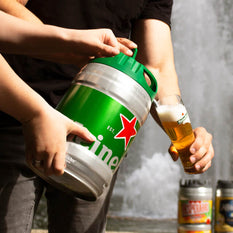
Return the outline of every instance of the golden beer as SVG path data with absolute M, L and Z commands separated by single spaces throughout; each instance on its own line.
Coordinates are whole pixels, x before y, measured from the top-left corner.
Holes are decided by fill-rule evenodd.
M 185 107 L 183 104 L 178 104 L 174 105 L 167 105 L 159 106 L 157 109 L 158 114 L 164 129 L 167 134 L 171 140 L 173 144 L 177 150 L 182 163 L 184 168 L 184 171 L 188 173 L 195 173 L 195 170 L 193 165 L 195 165 L 190 162 L 190 157 L 191 153 L 190 153 L 189 149 L 195 138 L 193 132 L 189 117 Z

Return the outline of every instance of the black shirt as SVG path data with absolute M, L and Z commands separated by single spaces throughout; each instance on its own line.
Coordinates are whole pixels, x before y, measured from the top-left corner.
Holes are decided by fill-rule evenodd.
M 173 0 L 29 0 L 26 6 L 31 11 L 45 23 L 68 28 L 80 29 L 109 28 L 113 30 L 114 34 L 118 37 L 124 37 L 129 38 L 130 32 L 135 20 L 148 18 L 161 20 L 170 26 L 171 9 L 172 9 Z M 32 58 L 20 55 L 3 55 L 16 73 L 36 91 L 45 98 L 47 102 L 53 106 L 56 106 L 58 102 L 64 94 L 71 82 L 71 81 L 79 71 L 77 67 L 70 65 L 63 65 Z M 17 121 L 0 111 L 0 126 L 16 125 Z

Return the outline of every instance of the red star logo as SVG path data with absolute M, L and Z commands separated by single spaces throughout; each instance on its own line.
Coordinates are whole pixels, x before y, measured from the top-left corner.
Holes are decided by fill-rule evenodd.
M 124 139 L 125 141 L 125 149 L 126 149 L 131 138 L 135 136 L 137 133 L 136 129 L 135 128 L 136 120 L 137 120 L 135 116 L 130 122 L 124 115 L 120 114 L 122 124 L 123 128 L 122 129 L 114 138 L 119 139 Z

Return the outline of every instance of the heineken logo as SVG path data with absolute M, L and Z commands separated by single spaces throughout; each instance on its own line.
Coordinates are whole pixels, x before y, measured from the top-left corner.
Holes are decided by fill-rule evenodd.
M 120 114 L 121 122 L 123 127 L 117 134 L 114 138 L 117 139 L 124 139 L 125 145 L 125 149 L 126 149 L 129 143 L 131 138 L 137 135 L 137 129 L 136 131 L 135 126 L 137 121 L 136 117 L 130 120 L 126 118 L 123 114 Z
M 186 119 L 188 117 L 188 113 L 186 112 L 187 113 L 182 113 L 182 118 L 177 121 L 178 124 L 182 124 Z

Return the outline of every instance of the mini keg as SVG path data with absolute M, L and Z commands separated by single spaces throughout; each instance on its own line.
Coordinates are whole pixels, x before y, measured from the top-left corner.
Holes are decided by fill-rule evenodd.
M 180 182 L 179 198 L 178 205 L 178 224 L 204 224 L 211 225 L 212 219 L 212 189 L 210 181 L 206 180 L 190 179 L 181 179 Z
M 78 122 L 88 129 L 96 138 L 96 141 L 90 144 L 75 136 L 67 143 L 66 166 L 63 176 L 46 176 L 34 167 L 33 170 L 45 180 L 58 188 L 63 190 L 83 199 L 93 201 L 97 199 L 110 184 L 112 176 L 119 166 L 138 131 L 145 121 L 148 115 L 153 100 L 157 91 L 157 83 L 155 78 L 149 70 L 143 65 L 136 61 L 137 50 L 136 48 L 132 57 L 127 56 L 121 53 L 113 57 L 103 58 L 96 58 L 86 65 L 76 77 L 72 85 L 56 109 L 74 121 Z
M 216 189 L 215 208 L 215 232 L 217 233 L 221 232 L 222 233 L 228 233 L 233 232 L 233 181 L 231 180 L 218 180 Z

